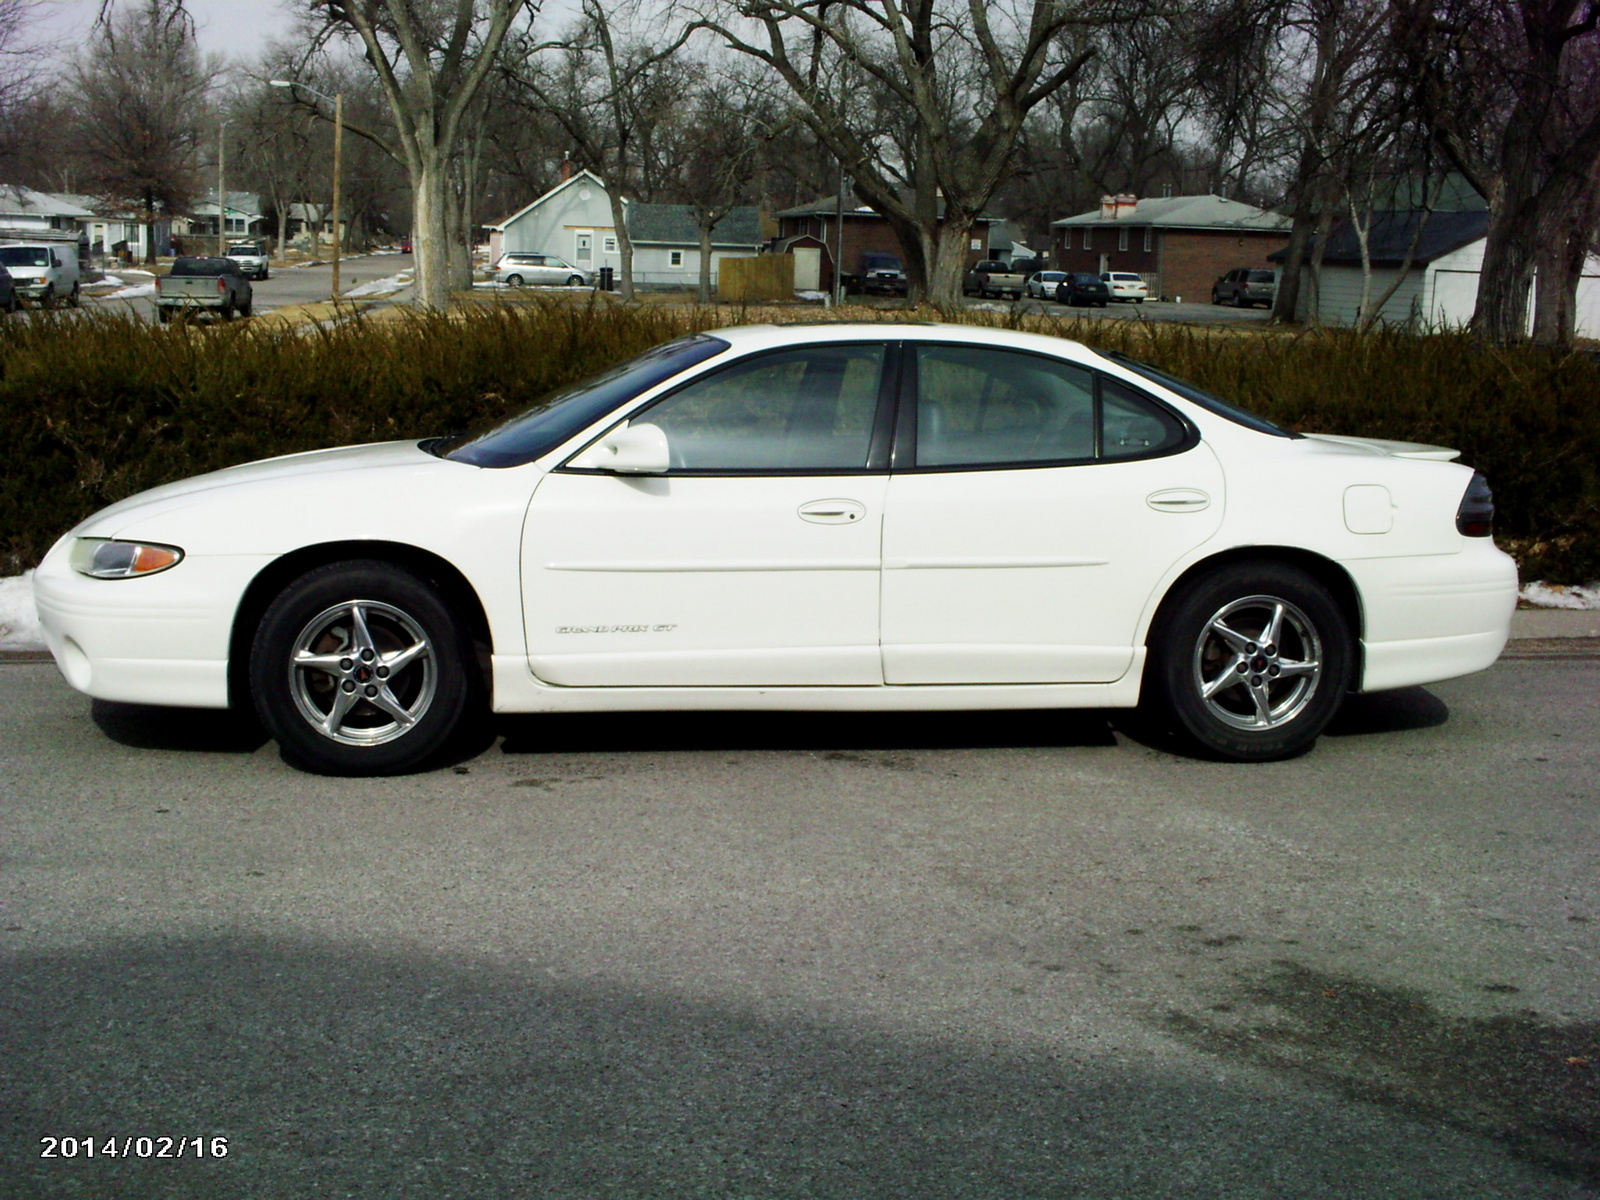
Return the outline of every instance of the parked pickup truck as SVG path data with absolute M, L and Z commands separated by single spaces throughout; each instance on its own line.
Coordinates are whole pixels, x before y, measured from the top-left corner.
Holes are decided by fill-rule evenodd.
M 156 306 L 159 320 L 163 323 L 170 322 L 176 313 L 211 311 L 223 319 L 231 319 L 235 314 L 249 316 L 252 310 L 253 290 L 236 261 L 228 257 L 181 257 L 175 261 L 169 274 L 157 280 Z
M 963 285 L 963 294 L 976 293 L 981 296 L 1008 296 L 1013 299 L 1021 298 L 1025 290 L 1027 275 L 1014 270 L 1012 265 L 996 260 L 984 260 L 976 263 L 966 274 Z
M 876 292 L 905 296 L 908 291 L 907 278 L 900 258 L 885 253 L 868 252 L 861 254 L 856 272 L 843 275 L 846 291 L 852 293 L 870 293 Z
M 237 262 L 242 272 L 246 277 L 256 280 L 267 280 L 270 274 L 270 259 L 262 245 L 254 242 L 231 243 L 227 250 L 226 256 Z

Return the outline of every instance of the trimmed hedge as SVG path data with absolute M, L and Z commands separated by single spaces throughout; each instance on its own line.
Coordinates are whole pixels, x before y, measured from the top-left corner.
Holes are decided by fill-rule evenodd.
M 226 325 L 153 328 L 130 314 L 41 312 L 28 321 L 0 322 L 0 435 L 7 450 L 0 482 L 0 573 L 11 574 L 35 563 L 59 534 L 98 508 L 153 485 L 244 461 L 332 445 L 421 436 L 464 428 L 529 405 L 548 393 L 677 334 L 775 313 L 540 300 L 516 305 L 470 307 L 448 314 L 406 312 L 387 320 L 353 320 L 331 329 L 255 321 Z M 1294 428 L 1446 444 L 1488 475 L 1496 492 L 1501 543 L 1518 557 L 1525 577 L 1572 583 L 1600 578 L 1600 365 L 1585 357 L 1485 348 L 1463 335 L 1330 331 L 1263 335 L 1134 321 L 1088 321 L 962 311 L 945 318 L 1055 333 L 1142 358 Z M 864 309 L 837 313 L 859 319 L 905 319 L 907 313 Z

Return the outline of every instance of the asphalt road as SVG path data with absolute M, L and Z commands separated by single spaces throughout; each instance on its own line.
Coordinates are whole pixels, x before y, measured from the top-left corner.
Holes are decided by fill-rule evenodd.
M 264 313 L 291 306 L 326 301 L 331 295 L 331 264 L 325 263 L 316 266 L 275 268 L 266 281 L 253 281 L 254 312 Z M 341 261 L 341 294 L 345 295 L 365 284 L 395 275 L 414 266 L 412 255 L 385 253 L 347 257 Z M 154 301 L 148 297 L 89 296 L 85 298 L 85 306 L 113 308 L 129 306 L 147 320 L 154 321 Z M 148 283 L 149 279 L 138 273 L 119 273 L 130 287 Z
M 337 781 L 293 773 L 260 738 L 211 714 L 90 705 L 43 663 L 0 663 L 2 1186 L 7 1198 L 599 1197 L 1014 1198 L 1594 1198 L 1600 1160 L 1600 662 L 1593 657 L 1503 662 L 1471 679 L 1360 700 L 1304 759 L 1256 767 L 1193 762 L 1138 743 L 1099 713 L 799 716 L 616 716 L 499 719 L 496 743 L 454 770 L 385 781 Z M 163 1138 L 183 1139 L 183 1157 L 154 1158 Z

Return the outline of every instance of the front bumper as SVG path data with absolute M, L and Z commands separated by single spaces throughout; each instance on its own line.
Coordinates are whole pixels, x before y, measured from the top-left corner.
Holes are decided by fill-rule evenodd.
M 228 706 L 228 662 L 233 623 L 242 594 L 271 556 L 190 556 L 174 568 L 141 579 L 97 580 L 76 573 L 67 562 L 71 539 L 62 539 L 33 574 L 34 596 L 45 641 L 63 675 L 74 688 L 95 698 L 136 703 L 221 708 Z

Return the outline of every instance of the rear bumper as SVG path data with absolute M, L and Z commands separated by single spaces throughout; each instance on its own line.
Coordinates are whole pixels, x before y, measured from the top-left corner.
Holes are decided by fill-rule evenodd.
M 1515 562 L 1486 539 L 1465 539 L 1468 544 L 1460 554 L 1405 558 L 1349 561 L 1343 564 L 1357 583 L 1365 607 L 1361 691 L 1375 691 L 1435 682 L 1479 671 L 1493 664 L 1507 643 L 1519 592 Z

